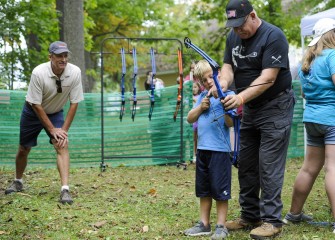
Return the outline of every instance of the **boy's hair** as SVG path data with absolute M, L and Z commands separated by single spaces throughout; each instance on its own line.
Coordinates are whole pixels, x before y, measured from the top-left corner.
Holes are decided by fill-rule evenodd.
M 201 60 L 195 65 L 194 72 L 194 77 L 200 80 L 202 84 L 202 80 L 205 72 L 212 71 L 212 69 L 209 63 L 205 60 Z

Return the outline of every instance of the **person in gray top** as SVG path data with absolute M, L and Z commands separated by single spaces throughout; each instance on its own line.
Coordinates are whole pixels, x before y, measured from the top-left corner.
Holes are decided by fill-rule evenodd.
M 40 64 L 33 70 L 24 106 L 21 114 L 20 127 L 20 141 L 18 151 L 16 155 L 16 173 L 15 178 L 9 187 L 5 190 L 5 194 L 23 191 L 23 181 L 22 177 L 28 162 L 28 156 L 32 147 L 36 146 L 38 136 L 43 128 L 50 138 L 50 143 L 53 144 L 57 154 L 57 167 L 60 175 L 61 183 L 61 189 L 60 202 L 64 204 L 72 204 L 73 202 L 69 190 L 69 169 L 70 161 L 68 145 L 68 132 L 77 110 L 78 103 L 84 99 L 81 78 L 81 70 L 76 66 L 68 62 L 68 55 L 70 52 L 65 42 L 57 41 L 50 44 L 49 49 L 49 57 L 50 61 Z M 70 100 L 70 107 L 64 120 L 63 107 Z

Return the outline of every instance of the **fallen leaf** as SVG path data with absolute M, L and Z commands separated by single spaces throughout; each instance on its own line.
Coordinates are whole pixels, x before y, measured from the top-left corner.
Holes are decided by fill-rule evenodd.
M 4 231 L 0 231 L 0 235 L 6 234 L 8 233 Z
M 148 232 L 149 230 L 149 228 L 146 224 L 144 227 L 143 225 L 142 232 Z
M 130 189 L 130 191 L 135 191 L 136 189 L 136 187 L 135 186 L 131 186 Z
M 156 189 L 153 188 L 149 190 L 148 193 L 149 195 L 154 196 L 158 193 L 157 192 Z
M 100 228 L 108 222 L 105 220 L 103 221 L 98 222 L 92 225 L 95 226 L 93 227 Z

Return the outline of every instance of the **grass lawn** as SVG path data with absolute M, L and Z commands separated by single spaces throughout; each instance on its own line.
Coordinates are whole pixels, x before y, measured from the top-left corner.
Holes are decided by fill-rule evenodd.
M 1 168 L 0 174 L 0 239 L 60 239 L 151 239 L 155 240 L 164 239 L 211 239 L 207 237 L 186 237 L 182 235 L 183 230 L 192 226 L 199 218 L 199 202 L 194 193 L 194 185 L 195 165 L 189 165 L 186 170 L 172 166 L 159 166 L 107 168 L 105 172 L 100 172 L 99 163 L 96 168 L 83 168 L 71 169 L 71 190 L 75 202 L 71 206 L 58 204 L 60 185 L 57 169 L 48 169 L 32 168 L 28 165 L 25 177 L 25 192 L 5 196 L 4 190 L 13 178 L 13 170 Z M 323 183 L 324 172 L 319 177 L 305 206 L 305 212 L 314 216 L 315 221 L 325 222 L 332 221 L 330 210 Z M 291 225 L 283 227 L 283 233 L 277 239 L 293 240 L 324 239 L 335 239 L 335 234 L 331 234 L 331 227 L 318 226 L 305 223 L 300 225 Z M 301 159 L 288 160 L 284 186 L 282 196 L 284 204 L 283 215 L 289 210 L 293 183 L 302 161 Z M 239 215 L 237 171 L 234 167 L 233 174 L 232 198 L 229 202 L 229 210 L 228 219 L 233 219 Z M 249 239 L 249 232 L 243 231 L 231 232 L 228 239 Z M 215 204 L 213 204 L 212 219 L 212 227 L 214 227 L 216 219 Z

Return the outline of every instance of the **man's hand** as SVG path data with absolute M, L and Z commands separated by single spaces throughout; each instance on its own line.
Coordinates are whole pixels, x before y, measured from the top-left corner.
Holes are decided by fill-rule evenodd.
M 52 141 L 52 143 L 56 146 L 54 147 L 63 148 L 68 144 L 68 133 L 64 130 L 61 128 L 53 128 L 50 132 L 50 134 L 55 138 Z
M 50 134 L 54 137 L 57 142 L 60 140 L 63 140 L 68 138 L 68 133 L 64 130 L 61 128 L 54 128 L 50 130 Z
M 63 148 L 68 145 L 69 140 L 67 139 L 69 138 L 65 138 L 65 139 L 58 140 L 55 145 L 60 148 Z
M 232 109 L 237 108 L 241 105 L 243 105 L 243 98 L 239 95 L 228 95 L 223 99 L 221 101 L 226 111 Z

